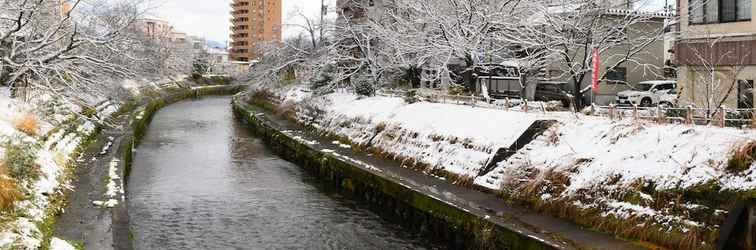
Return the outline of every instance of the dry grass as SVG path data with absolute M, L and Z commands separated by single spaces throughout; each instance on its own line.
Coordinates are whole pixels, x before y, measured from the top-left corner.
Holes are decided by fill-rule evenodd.
M 727 166 L 727 170 L 732 173 L 736 173 L 744 171 L 749 169 L 754 162 L 754 158 L 756 158 L 756 141 L 749 141 L 742 146 L 736 147 L 733 151 L 733 155 L 730 159 Z
M 546 134 L 546 139 L 548 143 L 548 145 L 553 146 L 557 145 L 559 143 L 560 139 L 560 133 L 559 135 L 557 126 L 553 126 L 547 130 L 545 134 Z
M 17 117 L 13 122 L 14 127 L 20 131 L 24 132 L 28 135 L 34 136 L 38 135 L 39 131 L 39 122 L 37 118 L 33 114 L 29 113 L 25 113 Z
M 475 178 L 475 176 L 465 175 L 455 175 L 451 173 L 448 173 L 449 177 L 451 177 L 452 180 L 453 178 L 453 184 L 454 184 L 465 187 L 469 187 L 473 186 Z
M 295 103 L 291 102 L 285 102 L 280 105 L 276 106 L 275 114 L 279 116 L 280 117 L 289 118 L 293 118 L 295 115 L 297 110 L 296 105 Z
M 384 122 L 380 122 L 375 128 L 375 132 L 378 133 L 380 133 L 386 130 L 387 126 L 388 125 Z
M 0 211 L 6 212 L 14 208 L 14 203 L 22 198 L 22 194 L 18 186 L 16 181 L 7 174 L 7 170 L 4 165 L 0 162 Z
M 252 98 L 255 99 L 260 100 L 264 100 L 268 101 L 272 99 L 275 96 L 273 92 L 268 89 L 258 89 L 252 93 Z

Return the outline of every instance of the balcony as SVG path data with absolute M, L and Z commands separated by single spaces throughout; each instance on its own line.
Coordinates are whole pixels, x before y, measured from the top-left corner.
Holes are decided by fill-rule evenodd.
M 233 31 L 244 30 L 248 30 L 250 26 L 246 25 L 235 25 L 231 27 L 232 32 Z
M 235 9 L 239 7 L 245 7 L 250 5 L 251 4 L 247 1 L 237 1 L 233 2 L 229 5 L 234 9 Z
M 250 19 L 246 17 L 233 17 L 230 19 L 232 23 L 236 24 L 237 23 L 247 22 L 251 20 Z
M 249 37 L 249 34 L 247 33 L 236 33 L 231 35 L 231 38 L 245 38 Z

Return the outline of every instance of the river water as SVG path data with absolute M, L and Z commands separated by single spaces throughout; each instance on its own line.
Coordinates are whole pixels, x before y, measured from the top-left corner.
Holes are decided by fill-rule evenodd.
M 297 166 L 278 157 L 268 150 L 262 142 L 250 134 L 233 116 L 229 97 L 209 97 L 203 99 L 178 103 L 167 107 L 157 113 L 144 139 L 137 149 L 128 186 L 128 205 L 135 249 L 422 249 L 428 246 L 425 241 L 383 220 L 363 205 L 342 197 L 326 184 Z

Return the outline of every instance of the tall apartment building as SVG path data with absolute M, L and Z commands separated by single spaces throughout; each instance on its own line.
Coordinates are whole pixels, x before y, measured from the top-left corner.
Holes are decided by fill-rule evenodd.
M 273 41 L 280 41 L 282 36 L 282 7 L 281 0 L 233 0 L 231 4 L 231 43 L 230 56 L 231 60 L 240 61 L 248 61 L 253 60 L 259 57 L 259 53 L 255 52 L 255 46 L 262 42 Z

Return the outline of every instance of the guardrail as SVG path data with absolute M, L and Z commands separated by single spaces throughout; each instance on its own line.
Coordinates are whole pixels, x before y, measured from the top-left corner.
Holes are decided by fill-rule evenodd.
M 653 121 L 660 123 L 701 125 L 713 125 L 723 127 L 756 128 L 756 109 L 734 109 L 724 108 L 712 109 L 689 107 L 658 107 L 619 106 L 613 105 L 603 106 L 593 105 L 587 115 L 606 117 L 613 121 L 627 119 Z M 450 95 L 432 93 L 423 95 L 417 94 L 430 102 L 463 105 L 468 105 L 474 107 L 525 112 L 537 112 L 546 113 L 559 111 L 559 108 L 548 102 L 530 102 L 526 100 L 506 98 L 502 100 L 488 99 L 480 96 Z M 401 90 L 381 90 L 377 95 L 392 97 L 404 97 L 409 92 Z
M 733 109 L 725 108 L 711 109 L 690 107 L 643 107 L 633 106 L 625 107 L 611 105 L 607 106 L 596 106 L 592 107 L 593 115 L 605 116 L 612 120 L 630 118 L 638 120 L 649 120 L 661 123 L 693 124 L 698 125 L 714 125 L 722 127 L 738 127 L 743 128 L 747 127 L 756 128 L 756 119 L 753 118 L 756 114 L 756 109 Z
M 512 99 L 508 98 L 502 99 L 497 99 L 485 98 L 480 96 L 470 95 L 450 95 L 432 93 L 432 94 L 420 95 L 428 102 L 449 104 L 466 105 L 479 108 L 483 108 L 503 110 L 508 110 L 526 112 L 539 112 L 544 113 L 554 111 L 557 109 L 554 105 L 546 102 L 537 102 L 519 99 Z M 407 95 L 407 91 L 393 90 L 380 90 L 377 94 L 381 96 L 392 97 L 403 97 Z

